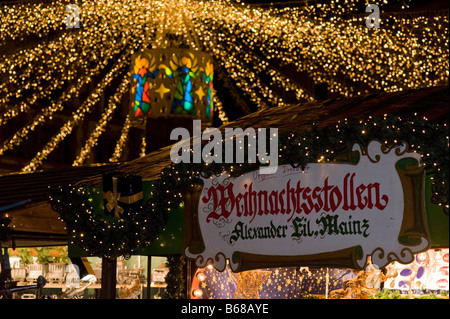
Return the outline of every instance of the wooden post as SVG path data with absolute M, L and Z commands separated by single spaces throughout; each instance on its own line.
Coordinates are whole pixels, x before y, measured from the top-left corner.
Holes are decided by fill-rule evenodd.
M 186 299 L 192 299 L 191 292 L 192 275 L 191 274 L 192 269 L 191 268 L 191 260 L 186 258 L 185 261 L 186 276 L 185 285 L 185 293 Z
M 116 299 L 116 278 L 117 260 L 115 259 L 111 260 L 104 257 L 102 259 L 102 269 L 101 288 L 100 299 Z
M 151 295 L 151 275 L 152 257 L 150 256 L 148 256 L 147 269 L 147 299 L 153 299 Z

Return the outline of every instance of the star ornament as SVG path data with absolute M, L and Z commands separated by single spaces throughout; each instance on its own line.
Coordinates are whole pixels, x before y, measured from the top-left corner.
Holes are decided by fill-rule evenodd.
M 170 92 L 170 89 L 166 88 L 164 85 L 164 83 L 161 83 L 160 87 L 158 89 L 154 90 L 160 95 L 161 99 L 162 99 L 164 95 L 168 92 Z
M 197 96 L 198 96 L 200 101 L 202 100 L 205 95 L 205 94 L 202 87 L 200 86 L 195 92 Z

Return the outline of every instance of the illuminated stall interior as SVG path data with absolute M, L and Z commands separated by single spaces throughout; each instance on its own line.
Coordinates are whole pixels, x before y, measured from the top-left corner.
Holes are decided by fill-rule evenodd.
M 12 279 L 20 286 L 36 284 L 38 277 L 43 276 L 47 282 L 42 292 L 52 299 L 92 299 L 98 298 L 99 289 L 101 288 L 102 264 L 101 258 L 95 257 L 88 257 L 81 263 L 68 257 L 68 246 L 46 246 L 44 247 L 24 247 L 13 249 L 9 247 L 8 252 Z M 166 285 L 165 278 L 168 271 L 166 264 L 166 258 L 154 256 L 150 259 L 150 267 L 148 263 L 149 259 L 145 256 L 134 255 L 127 259 L 122 258 L 118 259 L 117 276 L 117 297 L 121 299 L 160 299 L 164 297 Z M 14 298 L 28 299 L 33 299 L 37 296 L 34 290 L 20 292 L 15 294 Z M 85 265 L 91 268 L 88 273 L 84 268 L 79 273 L 77 268 Z
M 344 282 L 357 278 L 358 272 L 350 269 L 319 267 L 305 267 L 271 268 L 258 270 L 235 274 L 230 269 L 220 273 L 211 266 L 198 269 L 193 280 L 191 294 L 194 299 L 253 299 L 257 298 L 264 299 L 320 299 L 340 297 L 344 295 L 348 298 L 361 298 L 362 296 L 357 290 L 342 292 Z M 374 271 L 369 279 L 377 283 L 369 288 L 377 288 L 370 291 L 370 298 L 385 298 L 396 294 L 408 299 L 410 295 L 417 298 L 428 296 L 448 298 L 449 284 L 448 274 L 449 256 L 449 249 L 432 249 L 415 256 L 414 262 L 405 265 L 395 262 L 387 266 L 387 276 L 391 276 L 385 281 L 377 281 L 380 275 L 380 271 Z M 359 289 L 368 289 L 366 285 Z

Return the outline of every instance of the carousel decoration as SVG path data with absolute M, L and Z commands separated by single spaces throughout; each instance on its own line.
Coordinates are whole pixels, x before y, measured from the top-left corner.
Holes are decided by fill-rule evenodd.
M 135 117 L 138 117 L 149 114 L 149 115 L 153 113 L 150 107 L 150 92 L 149 83 L 147 80 L 148 77 L 154 79 L 157 75 L 159 70 L 155 66 L 155 62 L 154 58 L 149 59 L 140 55 L 139 54 L 135 61 L 134 68 L 133 79 L 137 82 L 135 87 L 133 87 L 131 92 L 135 94 L 134 100 L 132 103 L 133 113 Z
M 169 6 L 164 10 L 165 23 L 157 28 L 156 37 L 149 47 L 136 52 L 133 56 L 131 70 L 132 74 L 130 118 L 132 124 L 139 125 L 139 123 L 145 122 L 145 118 L 150 117 L 162 119 L 175 116 L 190 116 L 211 123 L 213 116 L 213 77 L 214 73 L 212 57 L 208 53 L 201 51 L 196 32 L 193 29 L 192 21 L 187 16 L 185 11 L 177 11 L 175 7 Z
M 211 57 L 204 52 L 181 48 L 171 48 L 167 49 L 149 49 L 136 53 L 132 59 L 133 63 L 132 86 L 131 90 L 132 98 L 130 114 L 132 120 L 141 119 L 148 117 L 163 117 L 170 116 L 191 115 L 206 121 L 211 121 L 213 114 L 213 63 Z

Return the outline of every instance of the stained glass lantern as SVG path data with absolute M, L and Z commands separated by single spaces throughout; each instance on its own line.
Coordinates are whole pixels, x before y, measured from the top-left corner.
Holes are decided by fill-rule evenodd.
M 167 49 L 148 49 L 135 53 L 132 57 L 132 69 L 130 117 L 132 121 L 138 122 L 148 117 L 159 118 L 157 117 L 185 116 L 192 117 L 207 122 L 211 122 L 213 117 L 213 66 L 212 59 L 207 53 L 183 48 L 171 48 Z

